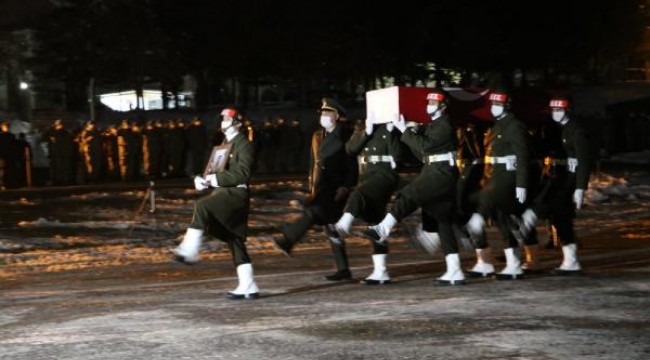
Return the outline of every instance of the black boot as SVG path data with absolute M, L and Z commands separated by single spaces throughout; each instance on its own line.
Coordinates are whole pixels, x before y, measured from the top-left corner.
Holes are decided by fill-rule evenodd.
M 326 280 L 332 281 L 351 280 L 352 278 L 351 273 L 349 269 L 342 269 L 344 270 L 339 270 L 335 273 L 330 275 L 325 276 Z
M 272 239 L 276 247 L 288 257 L 291 257 L 291 252 L 293 247 L 293 243 L 286 238 L 285 236 L 277 237 L 274 236 Z
M 331 275 L 326 276 L 325 278 L 330 281 L 351 280 L 352 277 L 349 268 L 348 260 L 347 256 L 345 243 L 340 238 L 338 243 L 330 239 L 331 246 L 338 271 Z

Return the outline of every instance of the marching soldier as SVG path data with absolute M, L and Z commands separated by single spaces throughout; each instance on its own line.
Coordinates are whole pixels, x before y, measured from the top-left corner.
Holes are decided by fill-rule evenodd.
M 392 194 L 397 188 L 399 176 L 396 170 L 400 152 L 400 137 L 393 131 L 394 127 L 391 122 L 384 124 L 375 124 L 375 120 L 371 114 L 365 122 L 365 126 L 356 128 L 357 130 L 346 144 L 345 148 L 350 155 L 357 156 L 360 164 L 360 177 L 357 186 L 348 198 L 343 214 L 334 227 L 329 227 L 334 238 L 342 239 L 350 232 L 352 224 L 355 218 L 361 218 L 368 223 L 375 224 L 381 221 L 386 212 L 386 208 Z M 388 284 L 390 280 L 386 265 L 386 260 L 389 249 L 387 243 L 373 242 L 373 253 L 372 257 L 374 270 L 362 283 L 369 285 Z
M 563 97 L 555 97 L 548 103 L 552 111 L 552 119 L 561 126 L 561 142 L 552 142 L 555 146 L 553 150 L 554 156 L 545 159 L 548 177 L 544 188 L 532 203 L 530 208 L 522 214 L 522 220 L 525 229 L 529 231 L 534 228 L 537 217 L 547 218 L 556 230 L 558 237 L 562 244 L 563 261 L 559 267 L 552 271 L 557 275 L 571 275 L 580 274 L 581 268 L 577 258 L 577 246 L 573 226 L 573 219 L 575 215 L 575 209 L 580 209 L 583 202 L 584 192 L 587 187 L 590 174 L 590 167 L 589 146 L 585 132 L 576 122 L 570 119 L 570 101 Z
M 389 236 L 393 227 L 419 207 L 429 216 L 436 220 L 446 262 L 447 270 L 436 282 L 441 285 L 455 285 L 464 283 L 464 275 L 461 269 L 457 243 L 453 230 L 453 226 L 455 207 L 455 195 L 458 173 L 455 162 L 456 158 L 457 141 L 451 119 L 446 113 L 448 96 L 444 91 L 437 89 L 427 95 L 427 106 L 426 110 L 432 121 L 420 132 L 408 130 L 404 118 L 400 115 L 398 119 L 394 120 L 395 127 L 402 133 L 401 141 L 407 144 L 413 153 L 420 156 L 424 165 L 420 173 L 413 181 L 398 192 L 398 196 L 392 209 L 379 224 L 372 226 L 364 234 L 369 238 L 377 242 L 384 243 Z
M 243 123 L 243 117 L 241 111 L 235 107 L 227 107 L 221 113 L 222 119 L 221 128 L 225 135 L 226 144 L 231 146 L 224 169 L 208 175 L 204 178 L 200 176 L 194 177 L 195 188 L 200 191 L 212 187 L 212 192 L 195 203 L 193 219 L 180 245 L 172 250 L 176 260 L 190 264 L 196 263 L 199 259 L 199 251 L 204 231 L 209 231 L 211 235 L 227 243 L 234 261 L 239 281 L 237 288 L 227 293 L 227 297 L 234 300 L 249 299 L 256 299 L 259 295 L 259 289 L 253 278 L 253 268 L 246 247 L 247 224 L 250 207 L 250 194 L 248 186 L 254 162 L 254 146 L 241 131 Z
M 491 103 L 491 112 L 496 122 L 485 137 L 485 175 L 486 181 L 479 195 L 478 211 L 474 213 L 468 221 L 467 228 L 470 234 L 476 238 L 483 238 L 486 218 L 492 218 L 497 225 L 505 242 L 506 267 L 497 275 L 497 279 L 502 280 L 519 279 L 523 274 L 520 260 L 517 253 L 518 243 L 512 232 L 513 223 L 510 215 L 519 215 L 522 211 L 522 205 L 526 200 L 528 181 L 529 148 L 526 138 L 526 126 L 515 117 L 509 110 L 511 100 L 509 94 L 495 91 L 488 96 Z M 488 276 L 494 271 L 494 267 L 487 259 L 487 244 L 484 244 L 485 248 L 477 247 L 477 263 L 467 275 L 472 276 Z
M 312 145 L 309 180 L 310 196 L 309 202 L 300 217 L 295 222 L 285 225 L 282 229 L 283 239 L 274 239 L 277 246 L 288 255 L 312 225 L 333 225 L 341 216 L 346 200 L 351 188 L 356 184 L 358 172 L 358 166 L 354 157 L 346 153 L 345 145 L 350 136 L 345 126 L 338 121 L 345 113 L 344 108 L 334 100 L 330 98 L 323 98 L 320 110 L 321 115 L 320 119 L 321 129 L 315 131 L 312 137 Z M 349 269 L 345 243 L 342 239 L 329 236 L 330 241 L 336 264 L 337 272 L 325 278 L 330 281 L 349 280 L 352 276 Z
M 554 142 L 559 141 L 559 125 L 549 121 L 549 124 L 543 124 L 530 128 L 528 132 L 531 146 L 531 158 L 529 180 L 529 193 L 527 198 L 532 200 L 538 197 L 541 191 L 545 190 L 545 181 L 544 160 L 546 156 L 550 155 L 557 146 Z M 522 224 L 521 219 L 517 219 L 514 231 L 515 236 L 524 244 L 523 251 L 522 268 L 525 273 L 537 273 L 541 272 L 541 266 L 539 262 L 539 244 L 536 227 L 519 231 L 526 226 Z M 524 206 L 530 206 L 531 201 L 527 201 Z

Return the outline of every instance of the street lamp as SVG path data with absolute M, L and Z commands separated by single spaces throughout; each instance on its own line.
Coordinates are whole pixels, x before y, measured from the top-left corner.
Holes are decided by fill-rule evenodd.
M 25 121 L 30 122 L 32 121 L 33 100 L 32 97 L 33 95 L 31 90 L 30 85 L 27 81 L 20 81 L 19 84 L 21 103 L 22 113 Z

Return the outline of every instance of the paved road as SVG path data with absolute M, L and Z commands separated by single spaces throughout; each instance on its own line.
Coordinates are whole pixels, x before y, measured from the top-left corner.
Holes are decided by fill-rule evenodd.
M 165 248 L 153 249 L 159 256 L 143 257 L 136 261 L 65 271 L 11 273 L 10 277 L 0 279 L 0 359 L 73 359 L 515 359 L 649 359 L 650 353 L 650 217 L 644 204 L 624 202 L 582 211 L 576 225 L 582 244 L 581 259 L 586 275 L 562 279 L 544 274 L 513 282 L 474 280 L 461 287 L 433 287 L 432 280 L 444 272 L 442 257 L 415 253 L 401 237 L 393 241 L 389 263 L 393 285 L 366 288 L 356 282 L 330 283 L 322 278 L 333 266 L 327 244 L 316 240 L 300 246 L 291 259 L 266 246 L 252 249 L 257 280 L 263 293 L 257 301 L 229 302 L 223 295 L 237 284 L 231 261 L 222 253 L 206 254 L 205 260 L 193 267 L 164 261 Z M 349 251 L 354 274 L 359 280 L 371 272 L 368 244 L 360 238 L 351 238 Z M 547 271 L 559 264 L 559 250 L 543 250 L 542 263 Z M 472 266 L 471 252 L 462 252 L 463 266 Z M 493 232 L 489 235 L 495 249 L 500 244 Z M 74 256 L 70 261 L 85 261 Z

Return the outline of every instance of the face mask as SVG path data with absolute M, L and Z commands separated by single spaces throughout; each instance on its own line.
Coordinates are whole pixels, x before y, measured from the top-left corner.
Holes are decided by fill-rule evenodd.
M 334 123 L 332 117 L 328 116 L 321 116 L 320 119 L 320 123 L 323 128 L 329 131 L 330 130 L 333 128 Z
M 432 116 L 433 115 L 438 111 L 438 105 L 427 105 L 426 111 L 428 115 Z
M 559 110 L 561 111 L 552 111 L 552 119 L 556 122 L 562 122 L 563 119 L 564 121 L 565 115 L 565 111 Z
M 229 136 L 233 135 L 237 130 L 236 129 L 233 125 L 232 121 L 227 121 L 229 122 L 223 121 L 222 120 L 221 126 L 222 132 L 223 130 L 224 135 Z
M 490 110 L 492 115 L 496 118 L 500 117 L 504 112 L 504 107 L 499 105 L 492 105 Z

